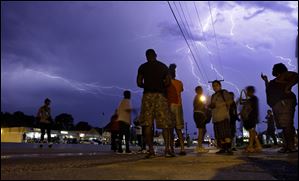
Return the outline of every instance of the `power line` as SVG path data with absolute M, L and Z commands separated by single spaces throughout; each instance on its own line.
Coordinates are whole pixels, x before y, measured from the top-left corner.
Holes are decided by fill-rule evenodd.
M 212 22 L 211 23 L 213 28 L 215 41 L 216 42 L 217 54 L 219 59 L 218 59 L 220 64 L 220 68 L 222 73 L 223 78 L 224 76 L 222 67 L 221 60 L 219 50 L 218 41 L 217 40 L 216 33 L 214 25 L 214 22 L 211 10 L 210 4 L 209 0 L 208 2 L 209 10 Z
M 191 29 L 188 23 L 187 23 L 191 36 L 191 38 L 190 38 L 193 43 L 193 44 L 195 47 L 195 51 L 198 57 L 200 57 L 200 52 L 198 46 L 195 41 L 195 39 L 192 33 L 191 34 Z M 186 11 L 188 15 L 189 19 L 192 24 L 193 25 L 191 17 L 187 7 L 185 6 Z M 180 2 L 179 1 L 180 6 L 186 22 L 188 22 L 183 9 Z M 209 78 L 204 68 L 203 71 L 205 75 L 207 80 L 209 80 Z M 199 62 L 202 63 L 202 61 Z
M 190 51 L 196 65 L 200 73 L 202 74 L 202 73 L 197 62 L 192 50 L 183 31 L 180 25 L 174 12 L 169 2 L 170 1 L 167 1 L 171 11 L 177 23 L 177 25 L 178 25 L 181 32 L 188 47 Z
M 196 5 L 194 1 L 193 0 L 193 4 L 196 12 L 197 17 L 199 21 L 200 27 L 204 41 L 203 41 L 207 49 L 209 52 L 209 48 L 206 37 L 205 38 L 205 34 L 203 28 L 203 27 L 200 16 L 199 17 L 199 13 Z M 210 53 L 208 52 L 209 58 L 211 62 L 212 62 L 212 59 Z M 221 66 L 221 65 L 219 61 L 218 60 L 219 66 L 220 68 Z M 212 63 L 210 64 L 214 65 Z M 217 80 L 217 77 L 216 78 Z
M 176 4 L 176 2 L 173 2 L 174 5 L 178 14 L 181 21 L 186 32 L 190 39 L 192 39 L 190 37 L 192 36 L 190 35 L 191 31 L 188 31 L 186 26 L 180 13 L 178 8 Z M 186 23 L 187 24 L 189 28 L 189 25 L 187 23 L 187 20 Z
M 183 15 L 188 28 L 186 28 L 186 26 L 180 13 L 177 7 L 175 1 L 174 4 L 175 6 L 181 21 L 182 22 L 186 32 L 187 32 L 188 37 L 189 35 L 189 39 L 190 39 L 192 44 L 194 45 L 195 43 L 194 44 L 194 39 L 192 33 L 191 34 L 191 29 L 186 18 L 185 14 L 180 2 L 179 2 L 181 10 Z M 206 74 L 205 75 L 208 82 L 208 78 Z M 196 50 L 194 54 L 197 54 L 197 52 Z M 204 76 L 202 73 L 203 78 L 204 80 Z M 197 56 L 199 57 L 198 54 Z M 197 62 L 196 59 L 195 61 Z M 205 74 L 205 71 L 204 72 Z
M 207 45 L 207 40 L 205 36 L 205 34 L 203 30 L 203 28 L 200 17 L 198 12 L 197 7 L 194 1 L 193 0 L 193 4 L 195 8 L 198 20 L 199 20 L 200 27 L 204 41 L 203 41 L 207 49 L 209 50 L 208 43 Z M 212 61 L 211 56 L 209 52 L 208 53 L 210 60 L 211 62 L 211 59 Z

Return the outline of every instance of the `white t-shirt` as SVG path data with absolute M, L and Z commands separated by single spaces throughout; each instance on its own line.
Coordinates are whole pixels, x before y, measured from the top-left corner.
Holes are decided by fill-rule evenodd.
M 125 122 L 130 125 L 131 123 L 131 111 L 127 111 L 128 109 L 132 109 L 132 107 L 130 99 L 123 99 L 120 103 L 117 111 L 118 117 L 118 121 L 122 121 Z
M 220 122 L 226 119 L 228 119 L 230 118 L 229 113 L 229 106 L 233 101 L 233 100 L 230 94 L 225 90 L 221 91 L 220 91 L 213 94 L 211 102 L 214 104 L 215 104 L 215 108 L 212 109 L 212 119 L 214 123 L 216 122 Z M 223 92 L 223 97 L 221 93 L 221 92 Z

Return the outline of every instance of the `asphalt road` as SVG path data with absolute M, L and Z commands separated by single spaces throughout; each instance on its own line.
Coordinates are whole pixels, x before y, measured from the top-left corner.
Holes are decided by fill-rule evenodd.
M 55 145 L 50 149 L 46 147 L 39 150 L 38 145 L 28 144 L 1 144 L 1 180 L 14 180 L 18 179 L 25 180 L 50 179 L 57 180 L 100 179 L 98 180 L 106 179 L 111 180 L 116 179 L 133 180 L 142 179 L 140 180 L 148 179 L 171 180 L 182 179 L 186 180 L 191 179 L 218 179 L 241 180 L 298 180 L 298 153 L 284 154 L 279 154 L 276 152 L 278 148 L 271 148 L 265 149 L 260 153 L 250 154 L 244 153 L 240 149 L 232 155 L 215 155 L 216 149 L 211 147 L 209 153 L 200 154 L 193 152 L 194 147 L 187 148 L 187 156 L 177 156 L 173 158 L 165 158 L 163 155 L 163 147 L 156 147 L 157 157 L 150 159 L 145 159 L 145 154 L 117 154 L 111 151 L 109 145 Z M 132 150 L 137 150 L 138 148 L 132 146 Z M 176 150 L 177 154 L 180 151 Z

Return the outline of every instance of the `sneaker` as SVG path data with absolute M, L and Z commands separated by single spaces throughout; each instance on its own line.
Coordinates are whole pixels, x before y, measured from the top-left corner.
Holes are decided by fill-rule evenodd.
M 172 157 L 176 157 L 176 155 L 174 151 L 170 151 L 169 153 L 171 156 Z
M 233 153 L 231 149 L 227 149 L 229 150 L 226 150 L 226 154 L 229 155 L 233 155 Z
M 236 148 L 232 148 L 232 151 L 237 151 L 237 149 Z
M 151 152 L 150 152 L 144 157 L 147 159 L 154 158 L 156 156 L 155 153 Z
M 124 153 L 123 152 L 123 150 L 119 150 L 115 153 L 120 154 Z
M 249 153 L 253 153 L 257 151 L 255 149 L 251 147 L 246 147 L 248 148 L 245 148 L 244 152 Z
M 175 154 L 169 151 L 165 153 L 165 156 L 166 158 L 175 157 Z
M 205 153 L 209 152 L 209 150 L 202 147 L 198 147 L 196 150 L 197 153 Z
M 198 150 L 202 147 L 198 147 L 198 145 L 194 150 L 194 152 L 198 152 Z
M 129 151 L 125 151 L 126 154 L 133 154 L 131 150 L 127 150 Z
M 224 149 L 220 149 L 220 150 L 215 153 L 217 154 L 224 154 L 226 151 Z
M 142 153 L 150 153 L 146 150 L 142 150 Z

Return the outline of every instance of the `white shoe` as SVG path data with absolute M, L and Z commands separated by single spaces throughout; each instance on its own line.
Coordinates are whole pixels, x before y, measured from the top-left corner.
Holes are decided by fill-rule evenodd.
M 205 153 L 209 152 L 209 150 L 204 148 L 205 147 L 196 147 L 196 150 L 194 150 L 198 153 Z

